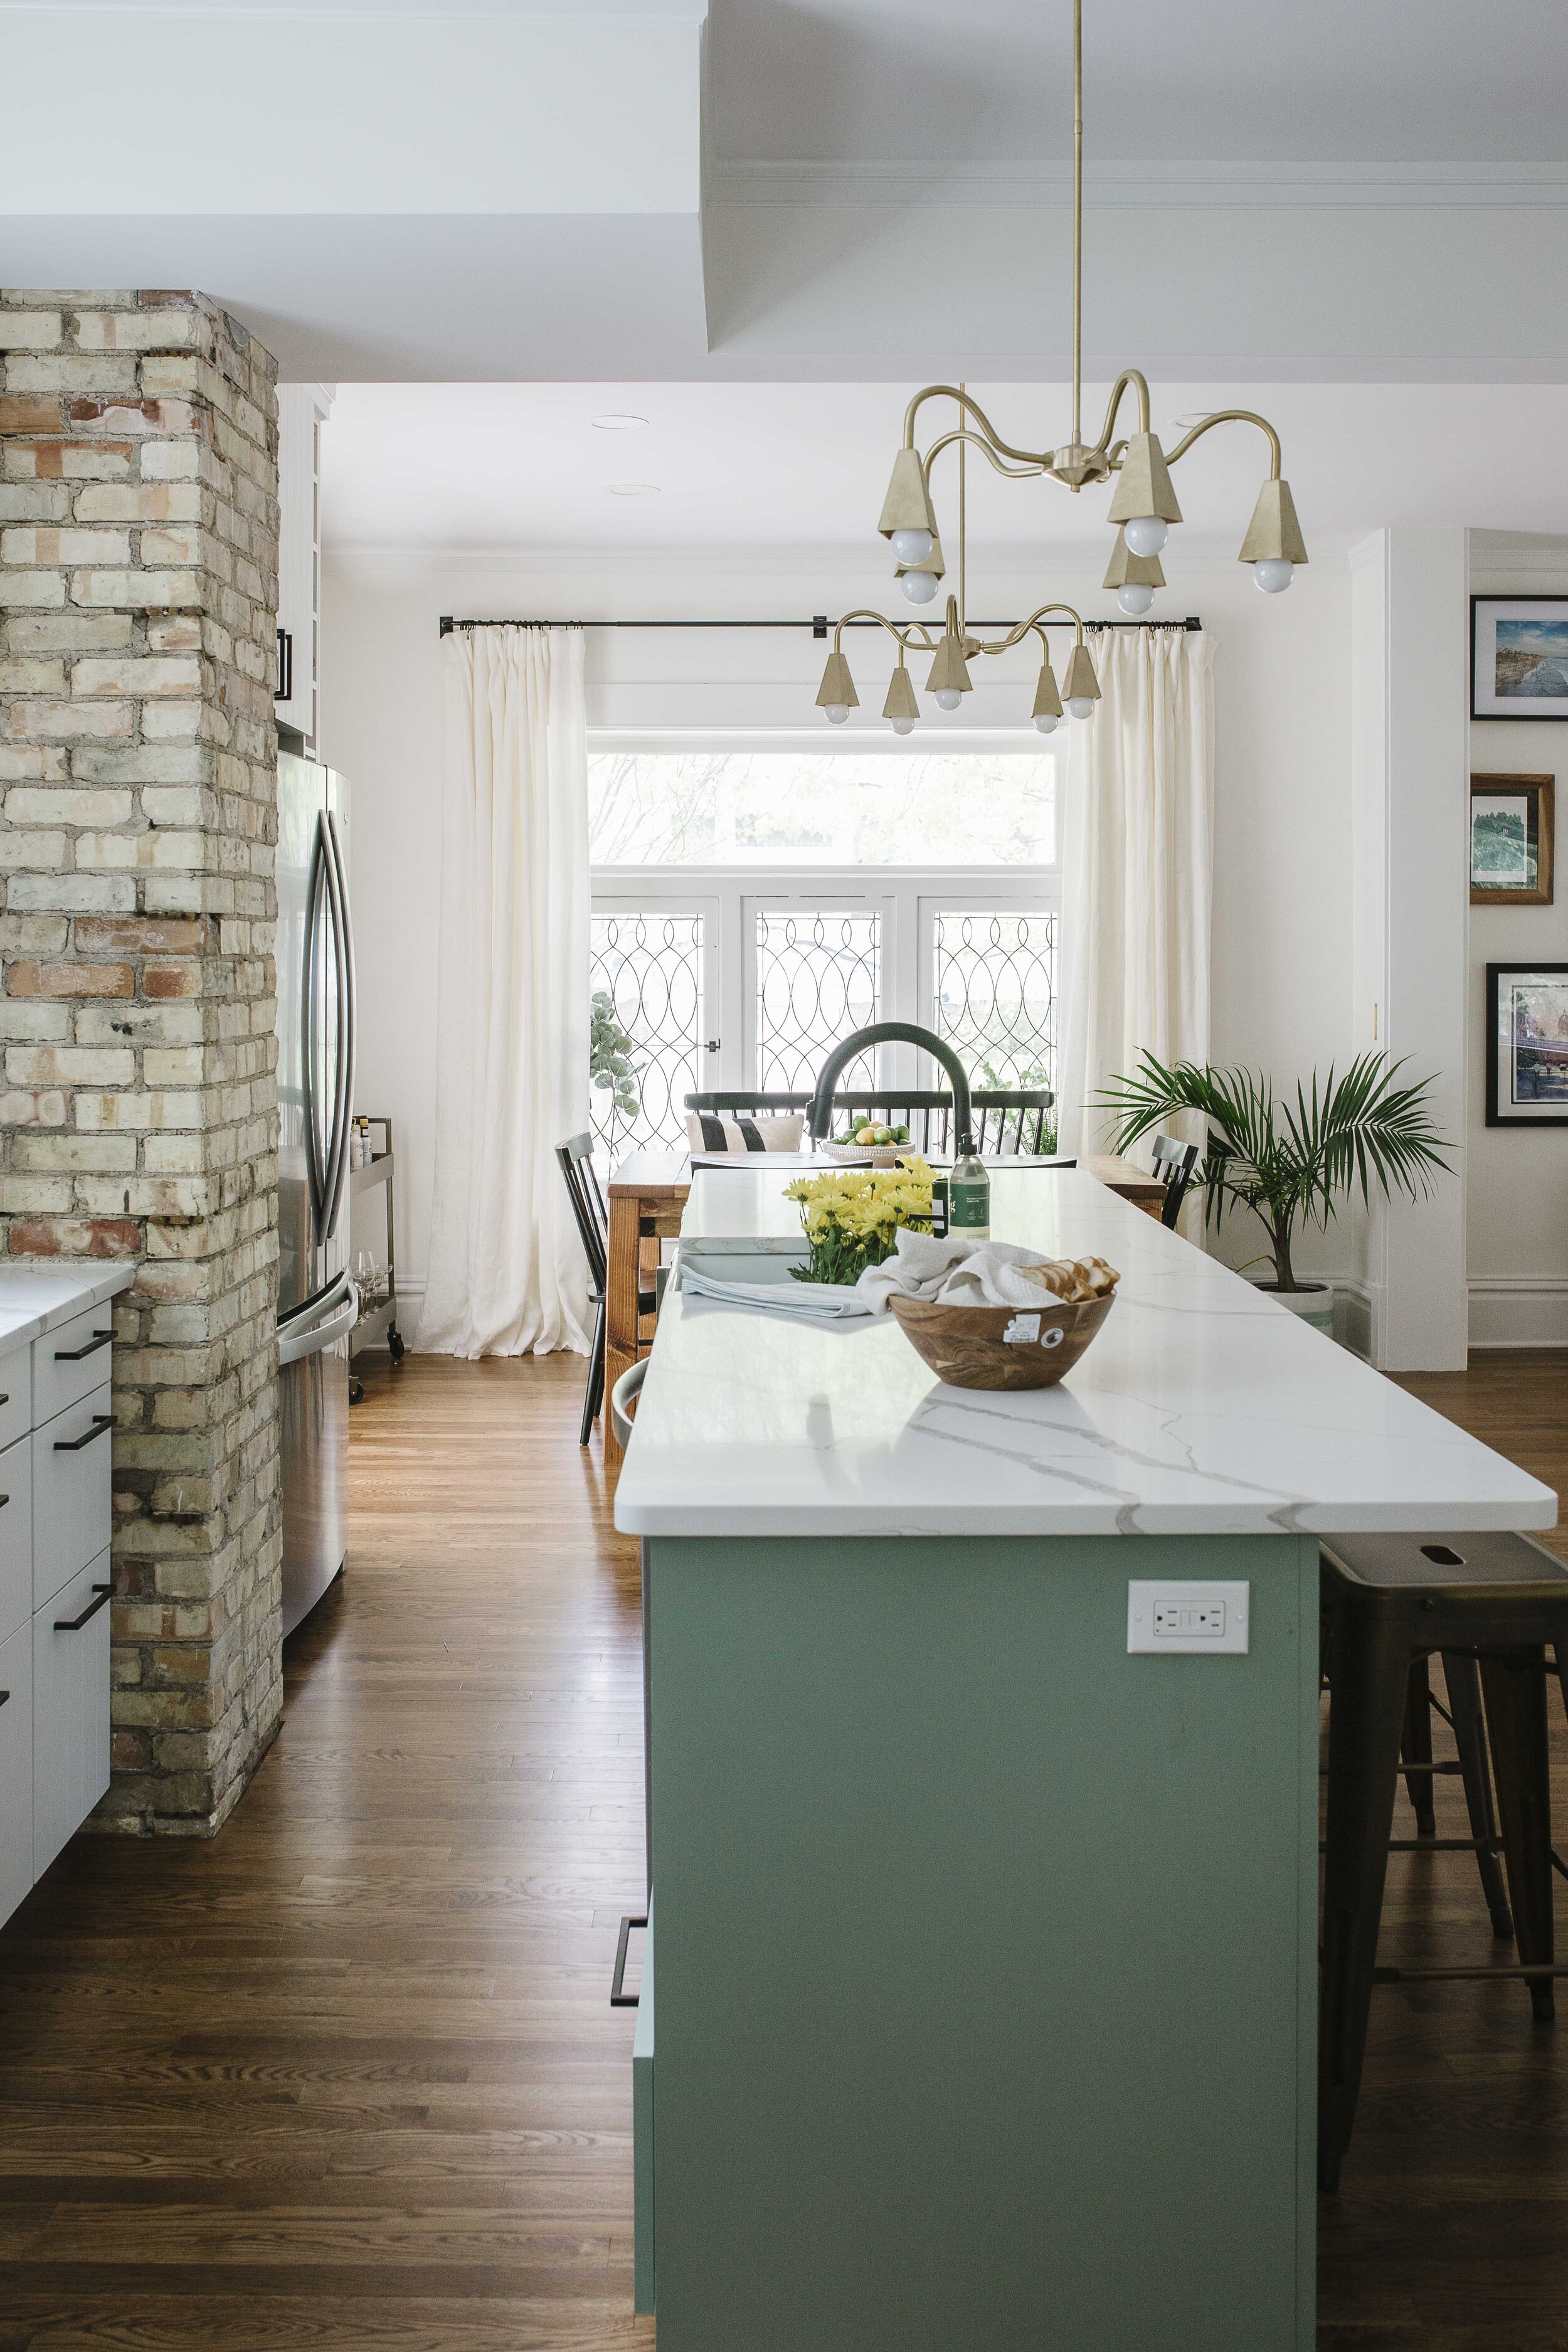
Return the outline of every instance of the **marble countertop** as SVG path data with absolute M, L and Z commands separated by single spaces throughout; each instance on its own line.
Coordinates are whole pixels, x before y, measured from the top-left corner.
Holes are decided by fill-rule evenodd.
M 826 1328 L 669 1293 L 616 1496 L 616 1524 L 626 1533 L 708 1535 L 1249 1533 L 1540 1528 L 1556 1524 L 1552 1491 L 1418 1402 L 1237 1276 L 1079 1171 L 993 1175 L 993 1234 L 1055 1255 L 1101 1255 L 1122 1273 L 1117 1301 L 1101 1332 L 1063 1382 L 1045 1391 L 995 1393 L 954 1389 L 936 1381 L 890 1319 Z M 717 1224 L 733 1245 L 745 1223 L 782 1239 L 795 1211 L 768 1199 L 769 1177 L 698 1174 L 683 1232 L 683 1249 Z M 753 1217 L 739 1191 L 754 1190 Z
M 29 1260 L 0 1262 L 0 1352 L 7 1351 L 57 1328 L 90 1307 L 105 1302 L 133 1284 L 136 1264 L 124 1261 Z

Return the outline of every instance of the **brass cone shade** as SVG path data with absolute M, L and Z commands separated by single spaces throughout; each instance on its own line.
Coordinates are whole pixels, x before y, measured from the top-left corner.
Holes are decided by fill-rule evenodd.
M 1158 436 L 1152 433 L 1138 433 L 1130 437 L 1108 513 L 1108 520 L 1121 524 L 1141 516 L 1155 515 L 1169 522 L 1180 522 L 1182 516 Z
M 932 692 L 952 688 L 965 693 L 972 690 L 962 638 L 949 632 L 944 634 L 938 645 L 927 682 L 927 690 Z
M 936 519 L 929 496 L 921 458 L 915 448 L 904 447 L 898 452 L 878 528 L 887 538 L 899 529 L 924 529 L 936 535 Z
M 1063 714 L 1062 700 L 1047 654 L 1042 662 L 1031 716 L 1037 718 L 1043 716 L 1060 718 Z
M 1152 588 L 1163 588 L 1166 583 L 1158 556 L 1144 557 L 1134 554 L 1127 546 L 1124 529 L 1120 529 L 1103 584 L 1106 589 L 1115 589 L 1129 583 L 1145 584 Z
M 1098 700 L 1100 697 L 1100 688 L 1087 646 L 1077 643 L 1069 658 L 1063 681 L 1062 691 L 1065 699 L 1084 698 Z
M 839 651 L 836 650 L 828 656 L 816 699 L 816 707 L 823 708 L 837 705 L 852 708 L 858 707 L 858 698 L 847 659 Z
M 1245 563 L 1268 559 L 1283 559 L 1300 566 L 1309 562 L 1289 484 L 1284 479 L 1271 479 L 1263 484 L 1238 559 Z
M 892 671 L 882 715 L 889 719 L 900 718 L 919 719 L 920 709 L 913 685 L 905 665 L 900 661 Z

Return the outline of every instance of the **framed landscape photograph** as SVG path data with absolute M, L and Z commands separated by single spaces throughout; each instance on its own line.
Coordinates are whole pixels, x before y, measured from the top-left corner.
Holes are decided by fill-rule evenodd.
M 1487 967 L 1487 1126 L 1568 1126 L 1568 963 L 1489 963 Z
M 1471 716 L 1475 718 L 1568 719 L 1568 598 L 1541 596 L 1504 597 L 1472 596 Z
M 1552 905 L 1553 897 L 1553 778 L 1549 775 L 1473 774 L 1470 779 L 1470 902 L 1474 905 Z

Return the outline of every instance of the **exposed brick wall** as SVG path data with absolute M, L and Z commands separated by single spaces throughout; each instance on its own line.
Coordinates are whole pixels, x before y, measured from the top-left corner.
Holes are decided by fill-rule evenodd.
M 276 363 L 234 320 L 195 292 L 0 292 L 0 1247 L 12 1255 L 122 1256 L 141 1261 L 135 1285 L 119 1303 L 115 1359 L 114 1781 L 99 1817 L 110 1828 L 201 1835 L 218 1826 L 275 1729 L 280 1714 L 279 1441 L 276 1361 L 276 1097 L 272 949 L 277 758 L 272 701 L 278 538 Z

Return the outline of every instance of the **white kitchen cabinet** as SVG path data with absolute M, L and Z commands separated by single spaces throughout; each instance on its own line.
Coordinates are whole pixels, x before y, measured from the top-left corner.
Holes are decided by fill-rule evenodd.
M 274 697 L 276 719 L 302 736 L 305 748 L 313 752 L 317 746 L 320 659 L 320 439 L 336 388 L 314 383 L 279 386 L 279 560 L 278 668 Z
M 107 1548 L 33 1616 L 33 1874 L 40 1876 L 110 1786 L 110 1555 Z
M 9 1916 L 104 1794 L 110 1781 L 110 1717 L 111 1357 L 114 1295 L 133 1280 L 134 1267 L 12 1262 L 0 1268 L 0 1922 Z
M 35 1874 L 32 1629 L 31 1619 L 26 1619 L 0 1646 L 0 1920 L 9 1914 L 31 1888 Z
M 110 1531 L 112 1505 L 110 1391 L 108 1383 L 36 1429 L 31 1437 L 33 1499 L 33 1607 L 41 1610 L 104 1546 Z

